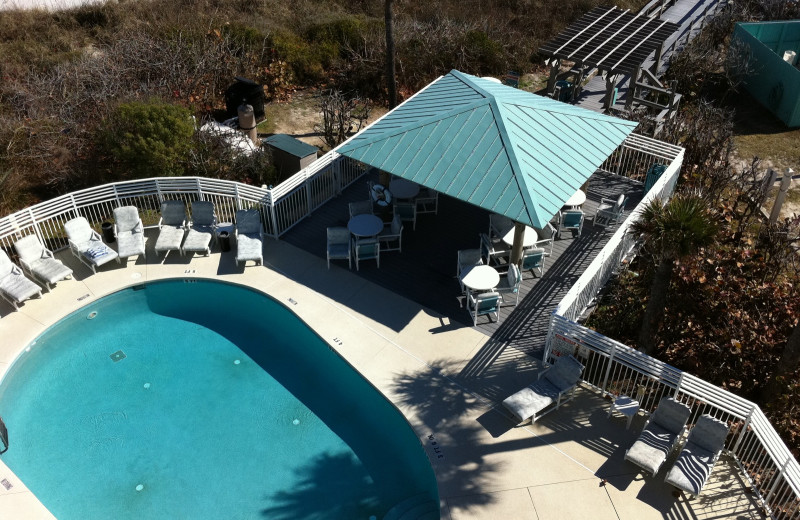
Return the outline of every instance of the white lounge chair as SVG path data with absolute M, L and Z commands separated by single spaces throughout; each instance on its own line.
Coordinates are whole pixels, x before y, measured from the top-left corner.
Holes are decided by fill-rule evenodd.
M 156 254 L 165 253 L 165 257 L 170 251 L 182 251 L 181 246 L 185 234 L 186 224 L 186 213 L 183 201 L 177 200 L 168 200 L 161 203 L 161 217 L 159 221 L 159 234 L 154 248 Z
M 182 252 L 190 252 L 210 254 L 210 242 L 216 235 L 216 229 L 217 219 L 214 210 L 214 206 L 213 202 L 207 201 L 192 201 L 192 219 L 188 228 L 189 229 L 183 244 Z
M 255 261 L 257 265 L 263 265 L 263 226 L 261 220 L 261 214 L 259 210 L 254 209 L 252 210 L 238 210 L 235 217 L 236 221 L 235 231 L 237 248 L 236 257 L 236 265 L 240 262 Z
M 103 243 L 98 233 L 92 229 L 85 217 L 77 217 L 65 223 L 64 227 L 72 254 L 96 273 L 96 268 L 114 260 L 120 263 L 118 253 Z
M 20 268 L 12 262 L 4 251 L 0 249 L 0 296 L 7 301 L 17 310 L 19 304 L 37 295 L 41 297 L 41 287 L 27 278 L 25 276 Z
M 665 482 L 694 496 L 699 495 L 708 479 L 724 447 L 729 428 L 726 423 L 707 414 L 700 417 L 690 432 L 677 460 L 666 476 Z
M 654 475 L 656 474 L 678 441 L 683 435 L 691 410 L 688 406 L 669 397 L 663 397 L 659 403 L 656 409 L 646 423 L 644 428 L 640 435 L 625 455 L 625 459 L 635 464 Z
M 39 239 L 36 235 L 29 235 L 17 241 L 14 245 L 20 260 L 23 270 L 27 272 L 34 278 L 44 283 L 47 290 L 51 290 L 51 285 L 71 276 L 74 272 L 59 260 L 55 259 L 53 253 L 42 245 Z
M 130 257 L 146 256 L 145 250 L 144 231 L 143 225 L 138 213 L 138 209 L 134 206 L 117 207 L 113 211 L 115 221 L 114 226 L 119 257 L 127 260 Z
M 530 419 L 531 424 L 551 411 L 559 408 L 562 403 L 571 399 L 578 384 L 584 367 L 577 359 L 570 355 L 558 357 L 552 366 L 539 373 L 537 381 L 517 392 L 504 400 L 503 405 L 520 423 Z M 554 403 L 555 407 L 550 408 Z

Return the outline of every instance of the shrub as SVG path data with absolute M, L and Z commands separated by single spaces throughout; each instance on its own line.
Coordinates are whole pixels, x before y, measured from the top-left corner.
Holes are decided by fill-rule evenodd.
M 98 132 L 99 145 L 112 158 L 122 177 L 137 178 L 156 176 L 174 176 L 183 174 L 185 162 L 189 154 L 194 127 L 190 112 L 186 108 L 158 102 L 133 102 L 120 105 L 105 122 Z

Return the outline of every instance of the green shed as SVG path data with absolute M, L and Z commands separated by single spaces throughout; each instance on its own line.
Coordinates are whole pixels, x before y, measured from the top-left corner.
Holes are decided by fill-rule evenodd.
M 303 142 L 291 136 L 284 134 L 275 134 L 263 140 L 263 143 L 269 147 L 271 151 L 273 159 L 273 163 L 282 176 L 290 176 L 311 164 L 317 159 L 318 148 Z
M 800 20 L 750 23 L 737 23 L 731 43 L 739 41 L 748 49 L 751 56 L 751 66 L 745 77 L 744 84 L 749 93 L 780 119 L 789 127 L 800 127 L 800 41 Z

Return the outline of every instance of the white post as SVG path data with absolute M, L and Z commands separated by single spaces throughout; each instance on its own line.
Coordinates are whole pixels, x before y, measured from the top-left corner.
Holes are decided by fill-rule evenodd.
M 792 180 L 792 176 L 794 172 L 791 168 L 786 168 L 783 178 L 782 178 L 779 190 L 769 218 L 770 225 L 774 225 L 778 218 Z
M 616 344 L 612 344 L 612 349 L 610 353 L 608 361 L 608 366 L 604 378 L 603 384 L 601 389 L 604 396 L 606 394 L 607 382 L 609 377 L 613 362 L 616 348 Z

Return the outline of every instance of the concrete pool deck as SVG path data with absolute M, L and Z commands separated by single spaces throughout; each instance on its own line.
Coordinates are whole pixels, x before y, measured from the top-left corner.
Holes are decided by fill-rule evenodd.
M 56 255 L 76 271 L 73 279 L 60 282 L 51 292 L 22 304 L 17 312 L 4 301 L 0 301 L 0 375 L 4 374 L 18 354 L 41 332 L 67 314 L 117 290 L 143 282 L 167 278 L 212 278 L 249 286 L 271 295 L 296 313 L 403 412 L 418 435 L 437 475 L 443 519 L 642 519 L 765 518 L 732 461 L 722 457 L 703 493 L 696 500 L 673 496 L 671 487 L 663 483 L 664 469 L 655 478 L 645 477 L 623 459 L 624 451 L 633 443 L 645 419 L 640 414 L 628 431 L 623 417 L 607 418 L 608 402 L 589 390 L 581 390 L 577 398 L 532 426 L 516 427 L 495 401 L 481 395 L 508 395 L 532 381 L 542 362 L 510 347 L 496 350 L 466 377 L 462 368 L 486 355 L 482 348 L 488 340 L 487 335 L 437 314 L 349 272 L 342 262 L 333 262 L 329 271 L 324 260 L 284 242 L 265 239 L 264 266 L 236 267 L 233 252 L 220 254 L 215 247 L 210 257 L 170 255 L 165 259 L 154 254 L 155 232 L 149 230 L 147 260 L 102 266 L 95 275 L 65 250 Z M 33 519 L 54 517 L 3 463 L 0 455 L 0 481 L 7 480 L 11 489 L 0 485 L 0 517 Z M 9 425 L 10 446 L 14 443 L 13 425 Z M 361 269 L 376 269 L 368 261 Z

